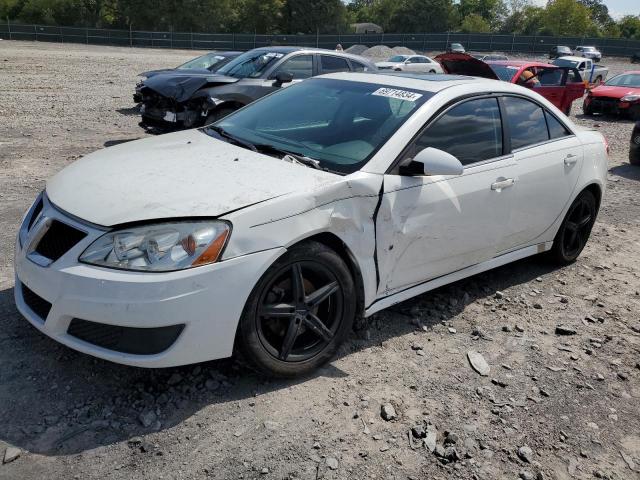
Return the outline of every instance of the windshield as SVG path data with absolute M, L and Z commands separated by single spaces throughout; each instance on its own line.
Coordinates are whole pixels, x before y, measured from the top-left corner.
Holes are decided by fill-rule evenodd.
M 579 62 L 571 60 L 563 59 L 557 59 L 552 62 L 555 66 L 565 67 L 577 68 Z
M 500 80 L 510 82 L 518 70 L 518 67 L 496 64 L 488 64 L 494 72 L 498 76 Z
M 635 73 L 631 74 L 621 74 L 614 77 L 606 81 L 605 84 L 609 86 L 620 86 L 625 87 L 640 88 L 640 73 Z
M 407 58 L 406 56 L 398 55 L 399 56 L 394 56 L 389 59 L 388 62 L 404 62 Z
M 359 170 L 394 133 L 433 93 L 408 89 L 384 87 L 378 84 L 315 78 L 282 89 L 228 116 L 214 124 L 217 130 L 223 129 L 226 134 L 240 141 L 253 144 L 258 151 L 285 151 L 317 160 L 320 167 L 334 172 L 346 174 Z M 204 133 L 215 136 L 214 129 L 204 127 Z
M 208 69 L 221 61 L 225 60 L 225 57 L 214 53 L 209 53 L 191 60 L 176 68 L 180 70 L 195 69 Z
M 252 50 L 239 56 L 218 70 L 218 74 L 226 75 L 238 78 L 257 78 L 263 73 L 265 69 L 283 57 L 285 53 L 265 50 Z
M 582 50 L 586 52 L 591 52 L 595 51 L 595 47 L 582 47 Z

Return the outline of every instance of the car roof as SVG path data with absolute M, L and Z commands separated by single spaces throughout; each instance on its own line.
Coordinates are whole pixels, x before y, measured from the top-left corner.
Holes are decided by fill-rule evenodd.
M 326 49 L 309 47 L 283 46 L 276 46 L 272 47 L 259 47 L 252 50 L 253 51 L 278 52 L 279 53 L 288 54 L 294 52 L 298 52 L 321 53 L 348 58 L 353 60 L 373 66 L 373 63 L 367 58 L 342 51 L 338 51 Z
M 212 51 L 208 54 L 212 54 L 225 57 L 238 56 L 242 54 L 244 52 L 238 51 Z
M 519 67 L 530 66 L 543 67 L 555 67 L 557 66 L 547 63 L 539 62 L 535 61 L 517 60 L 498 60 L 494 61 L 490 61 L 486 62 L 490 65 L 499 65 Z
M 440 74 L 413 74 L 401 72 L 377 73 L 343 72 L 328 74 L 313 78 L 328 78 L 349 81 L 377 84 L 394 88 L 408 88 L 421 91 L 435 93 L 450 87 L 473 83 L 480 85 L 484 85 L 491 89 L 496 89 L 496 83 L 510 85 L 506 82 L 499 82 L 495 80 L 484 78 L 458 75 Z

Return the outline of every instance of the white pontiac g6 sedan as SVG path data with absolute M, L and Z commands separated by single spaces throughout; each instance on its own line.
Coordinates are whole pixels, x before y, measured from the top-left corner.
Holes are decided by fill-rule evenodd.
M 429 57 L 421 55 L 396 55 L 383 62 L 377 62 L 376 65 L 379 70 L 386 70 L 401 71 L 419 73 L 443 73 L 443 69 L 439 63 Z
M 600 133 L 580 129 L 549 102 L 529 89 L 493 80 L 443 75 L 419 78 L 388 74 L 339 73 L 314 78 L 278 91 L 207 127 L 145 139 L 100 150 L 72 164 L 52 178 L 25 215 L 17 239 L 15 257 L 15 301 L 20 312 L 41 332 L 72 348 L 114 362 L 143 367 L 175 366 L 230 356 L 238 348 L 262 373 L 289 377 L 310 371 L 333 357 L 358 315 L 368 315 L 437 287 L 543 251 L 563 265 L 576 259 L 586 244 L 603 196 L 607 169 L 607 144 Z

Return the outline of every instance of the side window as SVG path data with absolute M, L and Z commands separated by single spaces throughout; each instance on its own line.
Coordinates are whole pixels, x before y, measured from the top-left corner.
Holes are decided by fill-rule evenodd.
M 502 155 L 502 127 L 499 107 L 496 98 L 485 98 L 463 102 L 453 107 L 426 129 L 416 141 L 412 153 L 414 155 L 421 150 L 428 147 L 438 148 L 455 156 L 465 165 L 497 157 Z
M 504 97 L 503 99 L 506 109 L 507 119 L 511 135 L 511 146 L 513 150 L 546 141 L 550 138 L 549 137 L 543 109 L 533 102 L 521 98 L 511 97 Z
M 273 73 L 286 72 L 291 73 L 294 79 L 305 79 L 313 76 L 313 60 L 312 55 L 298 55 L 287 60 Z
M 538 71 L 537 78 L 541 86 L 561 86 L 563 77 L 563 70 L 558 68 L 540 68 Z
M 327 73 L 349 71 L 349 66 L 347 60 L 343 58 L 324 55 L 320 55 L 321 71 L 323 73 Z
M 565 126 L 560 123 L 554 116 L 545 110 L 545 115 L 547 123 L 549 135 L 551 139 L 555 139 L 564 137 L 570 135 L 570 133 Z

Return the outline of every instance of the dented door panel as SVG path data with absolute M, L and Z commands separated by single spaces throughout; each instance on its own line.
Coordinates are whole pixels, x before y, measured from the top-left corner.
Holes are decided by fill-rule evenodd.
M 512 156 L 480 165 L 467 167 L 462 175 L 457 177 L 432 176 L 412 177 L 385 174 L 384 191 L 377 217 L 377 259 L 380 276 L 379 295 L 386 295 L 400 289 L 488 260 L 495 255 L 505 227 L 504 222 L 510 204 L 515 198 L 515 188 L 492 189 L 493 184 L 513 178 L 515 174 L 515 166 Z

